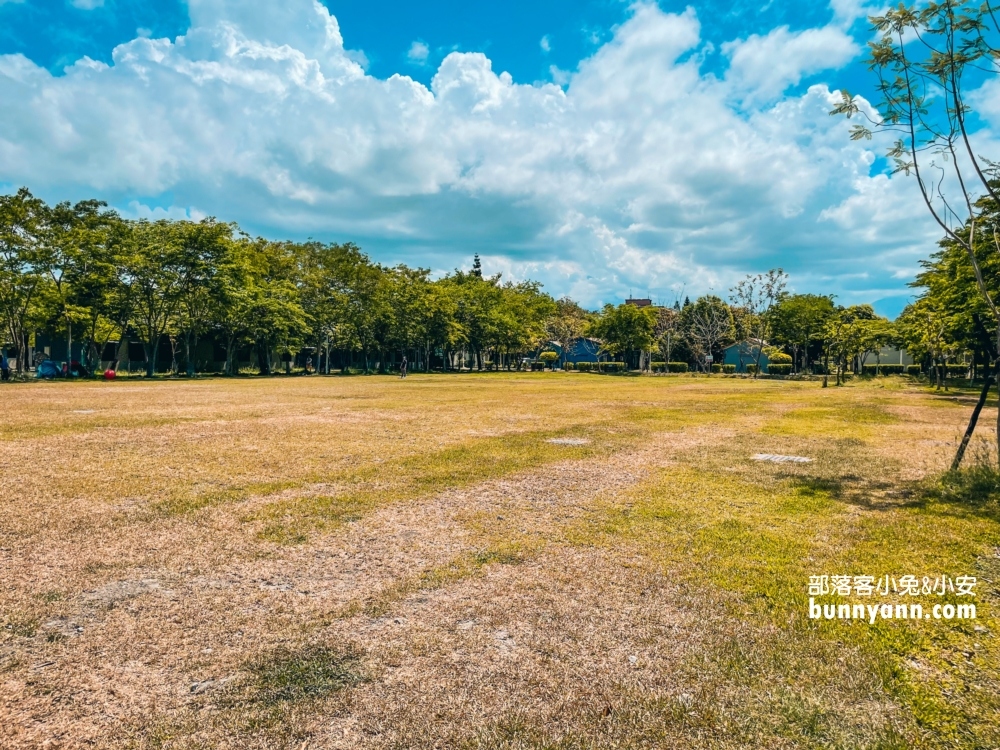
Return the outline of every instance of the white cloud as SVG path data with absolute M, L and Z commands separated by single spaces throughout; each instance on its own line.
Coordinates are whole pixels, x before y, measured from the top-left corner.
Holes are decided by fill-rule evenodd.
M 411 46 L 407 54 L 408 59 L 412 62 L 419 65 L 423 65 L 427 63 L 430 52 L 428 45 L 419 41 L 414 41 Z
M 547 35 L 542 37 L 540 41 L 540 47 L 543 52 L 547 53 L 551 51 L 551 42 L 550 37 Z
M 765 36 L 752 35 L 746 39 L 725 43 L 721 51 L 730 58 L 730 65 L 726 77 L 748 101 L 766 101 L 780 96 L 788 87 L 799 83 L 804 76 L 844 66 L 862 52 L 860 46 L 841 29 L 833 26 L 794 32 L 785 26 L 773 30 Z
M 834 13 L 834 22 L 840 26 L 848 28 L 856 21 L 865 17 L 882 13 L 886 4 L 884 3 L 874 5 L 866 0 L 831 0 L 830 5 Z
M 549 70 L 550 76 L 553 83 L 559 86 L 566 86 L 572 79 L 573 72 L 561 69 L 556 65 L 550 65 Z
M 21 103 L 0 110 L 0 184 L 30 186 L 51 200 L 96 195 L 136 216 L 217 216 L 275 236 L 357 241 L 381 260 L 451 269 L 478 251 L 488 268 L 541 279 L 553 294 L 574 293 L 588 304 L 615 300 L 633 287 L 666 298 L 676 288 L 724 291 L 741 273 L 783 265 L 801 290 L 864 292 L 902 286 L 890 276 L 930 249 L 936 233 L 914 206 L 912 184 L 901 178 L 869 178 L 870 146 L 849 141 L 847 122 L 827 116 L 834 95 L 822 84 L 799 96 L 781 98 L 782 88 L 821 66 L 802 51 L 814 42 L 824 68 L 847 56 L 847 45 L 828 28 L 796 34 L 783 30 L 728 46 L 735 70 L 722 81 L 700 71 L 701 29 L 694 11 L 671 15 L 642 2 L 595 54 L 555 84 L 520 85 L 481 54 L 450 53 L 439 66 L 429 88 L 405 76 L 372 78 L 344 47 L 337 20 L 313 0 L 248 5 L 238 0 L 190 0 L 191 30 L 176 40 L 138 38 L 115 49 L 111 66 L 84 58 L 57 77 L 19 55 L 0 56 L 0 100 Z M 766 49 L 783 57 L 769 73 L 757 59 Z M 851 276 L 861 262 L 873 270 L 866 287 Z
M 75 8 L 83 10 L 93 10 L 104 6 L 104 0 L 70 0 L 70 4 Z

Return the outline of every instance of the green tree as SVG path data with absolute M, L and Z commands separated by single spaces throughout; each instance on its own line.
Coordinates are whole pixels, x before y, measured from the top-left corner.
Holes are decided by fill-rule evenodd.
M 115 279 L 114 260 L 110 254 L 111 231 L 119 221 L 116 213 L 104 210 L 107 204 L 91 200 L 71 204 L 61 203 L 47 211 L 46 226 L 39 249 L 40 263 L 48 275 L 54 303 L 53 316 L 58 322 L 56 327 L 66 334 L 68 356 L 72 359 L 75 326 L 82 343 L 83 359 L 88 367 L 96 357 L 98 324 L 106 308 L 106 295 L 113 287 Z
M 655 341 L 656 315 L 652 307 L 640 308 L 634 305 L 622 304 L 616 307 L 610 304 L 605 306 L 598 317 L 589 325 L 589 334 L 602 341 L 602 350 L 614 357 L 635 353 L 647 353 L 653 346 Z
M 146 361 L 146 376 L 151 377 L 155 374 L 160 342 L 173 323 L 185 289 L 185 262 L 179 235 L 172 222 L 164 220 L 153 223 L 141 220 L 129 223 L 122 244 L 123 254 L 121 259 L 133 290 L 131 321 L 143 344 Z
M 43 237 L 46 230 L 47 208 L 41 200 L 34 197 L 25 187 L 13 195 L 0 196 L 0 312 L 6 332 L 17 351 L 17 364 L 19 372 L 24 373 L 31 364 L 28 360 L 28 338 L 33 328 L 44 321 L 50 309 L 45 303 L 44 297 L 50 284 L 42 251 Z
M 790 349 L 799 371 L 808 367 L 811 346 L 821 343 L 828 323 L 835 313 L 835 307 L 832 296 L 805 294 L 783 295 L 769 312 L 772 343 Z
M 844 375 L 848 368 L 864 351 L 868 324 L 879 319 L 870 305 L 859 305 L 846 308 L 838 308 L 835 315 L 830 318 L 825 329 L 824 338 L 826 356 L 825 361 L 823 387 L 827 387 L 830 358 L 833 357 L 837 376 L 836 385 L 840 386 L 844 381 Z
M 208 331 L 219 315 L 218 307 L 222 300 L 224 291 L 222 269 L 231 252 L 234 236 L 235 226 L 209 218 L 197 223 L 189 222 L 180 222 L 175 225 L 183 267 L 183 274 L 179 305 L 175 321 L 176 328 L 183 339 L 185 355 L 186 374 L 191 378 L 197 370 L 194 356 L 199 336 Z
M 954 316 L 948 309 L 943 307 L 933 299 L 925 297 L 906 307 L 898 320 L 898 330 L 909 351 L 917 358 L 925 358 L 931 362 L 936 375 L 936 386 L 939 391 L 946 384 L 946 368 L 948 363 L 960 350 L 960 346 L 951 335 L 954 328 Z
M 982 141 L 971 131 L 977 119 L 972 107 L 978 100 L 969 91 L 986 91 L 1000 69 L 1000 25 L 997 6 L 990 0 L 942 0 L 938 2 L 899 5 L 870 20 L 880 38 L 870 44 L 870 67 L 876 73 L 881 99 L 875 113 L 845 91 L 832 114 L 866 118 L 869 125 L 856 125 L 852 130 L 853 139 L 872 139 L 874 131 L 886 132 L 897 139 L 887 153 L 897 172 L 914 176 L 923 203 L 949 240 L 965 252 L 978 294 L 996 329 L 995 352 L 1000 351 L 1000 314 L 996 294 L 983 267 L 983 246 L 1000 253 L 1000 234 L 985 227 L 989 205 L 1000 202 L 1000 173 L 996 163 L 980 152 Z M 966 435 L 971 435 L 980 410 L 975 409 Z M 956 467 L 964 454 L 964 441 L 956 456 Z M 1000 411 L 995 434 L 1000 445 Z M 996 367 L 997 384 L 1000 388 L 1000 367 Z

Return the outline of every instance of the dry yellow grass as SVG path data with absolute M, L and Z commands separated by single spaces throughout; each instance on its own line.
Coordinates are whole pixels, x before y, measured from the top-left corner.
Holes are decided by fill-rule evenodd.
M 475 748 L 998 746 L 1000 681 L 989 585 L 983 583 L 977 624 L 809 624 L 802 604 L 808 575 L 836 569 L 994 575 L 1000 536 L 995 512 L 920 500 L 920 479 L 945 467 L 969 406 L 891 381 L 822 390 L 817 384 L 708 378 L 636 378 L 535 374 L 513 375 L 34 384 L 3 387 L 0 629 L 0 747 Z M 816 463 L 790 466 L 752 462 L 753 453 L 807 455 Z

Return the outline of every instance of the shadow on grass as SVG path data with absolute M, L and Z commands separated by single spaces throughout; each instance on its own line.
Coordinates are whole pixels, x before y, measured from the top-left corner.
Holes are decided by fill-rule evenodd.
M 798 493 L 807 496 L 823 495 L 838 501 L 872 510 L 895 510 L 903 508 L 930 509 L 933 505 L 935 513 L 945 512 L 955 515 L 972 515 L 1000 522 L 1000 470 L 994 457 L 977 455 L 960 471 L 949 471 L 939 476 L 920 480 L 867 480 L 848 474 L 837 477 L 785 474 L 784 478 L 789 479 Z

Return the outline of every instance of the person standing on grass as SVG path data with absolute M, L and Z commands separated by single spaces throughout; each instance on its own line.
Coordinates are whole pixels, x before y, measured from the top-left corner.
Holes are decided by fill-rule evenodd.
M 5 381 L 9 380 L 10 372 L 9 362 L 4 350 L 0 350 L 0 380 Z
M 400 367 L 401 379 L 405 379 L 407 375 L 407 368 L 408 366 L 407 359 L 404 355 Z

